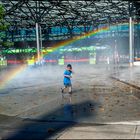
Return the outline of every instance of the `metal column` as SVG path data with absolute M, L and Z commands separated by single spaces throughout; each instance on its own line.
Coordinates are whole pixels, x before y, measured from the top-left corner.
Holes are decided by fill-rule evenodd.
M 37 57 L 38 63 L 40 60 L 40 50 L 39 37 L 39 26 L 37 22 L 36 24 L 36 35 L 37 47 Z
M 43 57 L 42 46 L 42 32 L 41 25 L 39 29 L 40 29 L 40 51 L 41 59 Z
M 132 17 L 130 17 L 129 20 L 129 62 L 130 66 L 133 66 L 134 57 L 133 59 L 134 56 L 133 51 L 134 51 L 133 44 L 133 34 L 134 36 L 133 29 L 133 24 Z

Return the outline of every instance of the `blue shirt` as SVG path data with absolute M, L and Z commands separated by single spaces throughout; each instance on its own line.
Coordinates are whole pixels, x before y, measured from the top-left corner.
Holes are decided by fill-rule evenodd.
M 66 86 L 71 85 L 71 81 L 69 77 L 66 77 L 64 76 L 64 85 L 68 85 Z M 65 75 L 71 76 L 72 72 L 67 70 L 65 70 L 64 75 Z

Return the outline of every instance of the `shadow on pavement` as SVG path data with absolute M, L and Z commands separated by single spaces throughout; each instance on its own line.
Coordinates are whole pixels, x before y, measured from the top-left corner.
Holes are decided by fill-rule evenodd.
M 95 118 L 96 114 L 96 113 L 93 108 L 94 107 L 95 107 L 99 104 L 92 101 L 83 101 L 83 102 L 75 104 L 69 103 L 64 104 L 63 106 L 59 107 L 51 112 L 46 114 L 39 118 L 35 119 L 27 118 L 23 120 L 23 126 L 18 127 L 16 131 L 13 132 L 8 134 L 8 137 L 7 137 L 3 139 L 10 140 L 33 140 L 43 140 L 51 138 L 55 138 L 55 139 L 65 130 L 81 121 L 86 118 L 87 120 L 91 115 L 93 119 Z

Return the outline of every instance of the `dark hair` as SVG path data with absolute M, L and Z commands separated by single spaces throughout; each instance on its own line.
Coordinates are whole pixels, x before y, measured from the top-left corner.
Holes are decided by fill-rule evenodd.
M 68 64 L 67 67 L 70 67 L 72 70 L 72 68 L 71 64 Z

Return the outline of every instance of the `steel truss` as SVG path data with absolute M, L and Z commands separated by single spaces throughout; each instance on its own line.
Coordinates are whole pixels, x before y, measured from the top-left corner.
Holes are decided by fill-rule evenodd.
M 55 38 L 54 39 L 58 37 L 59 38 L 63 39 L 63 35 L 65 39 L 74 36 L 73 30 L 82 26 L 86 29 L 82 33 L 87 32 L 91 29 L 90 27 L 94 28 L 98 28 L 101 24 L 104 24 L 109 25 L 124 22 L 128 22 L 130 14 L 129 16 L 130 11 L 129 7 L 130 3 L 129 1 L 117 0 L 83 0 L 73 1 L 75 0 L 43 0 L 39 1 L 33 0 L 22 0 L 18 1 L 14 0 L 3 0 L 1 1 L 4 6 L 6 14 L 5 19 L 5 20 L 11 24 L 11 30 L 17 28 L 15 29 L 27 28 L 25 29 L 35 28 L 35 23 L 39 23 L 42 29 L 42 33 L 46 32 L 49 37 L 53 37 L 51 29 L 54 27 L 66 27 L 68 31 L 64 34 L 55 34 Z M 139 8 L 138 6 L 139 2 L 132 1 L 133 7 L 132 11 L 136 17 L 139 13 Z

